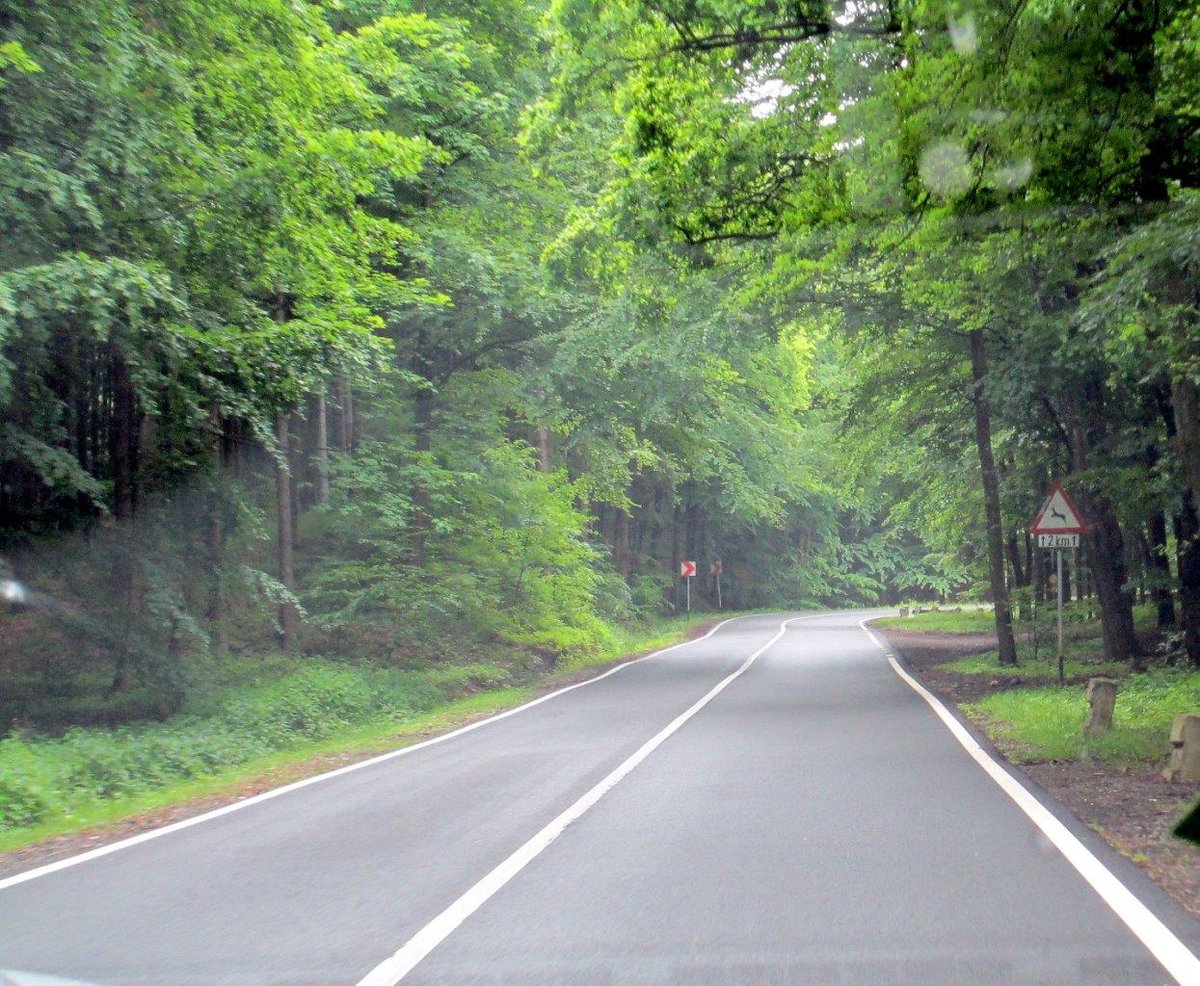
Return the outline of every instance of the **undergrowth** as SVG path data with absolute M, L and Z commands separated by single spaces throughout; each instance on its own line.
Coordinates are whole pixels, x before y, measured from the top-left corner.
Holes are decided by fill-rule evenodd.
M 166 721 L 109 728 L 73 726 L 57 737 L 16 730 L 0 741 L 0 832 L 10 836 L 21 831 L 70 830 L 96 818 L 102 805 L 171 803 L 171 795 L 199 779 L 236 776 L 238 767 L 295 750 L 302 754 L 319 740 L 334 748 L 342 738 L 350 748 L 361 739 L 361 731 L 375 722 L 381 735 L 426 718 L 469 696 L 493 695 L 512 705 L 547 666 L 528 652 L 504 652 L 499 659 L 462 664 L 448 662 L 417 669 L 394 669 L 310 657 L 296 670 L 294 658 L 227 659 L 206 670 L 210 683 L 190 696 L 182 713 Z M 638 651 L 655 649 L 681 639 L 688 629 L 713 618 L 698 614 L 615 631 L 602 648 L 558 662 L 557 672 L 568 672 Z
M 15 733 L 0 741 L 0 830 L 36 826 L 51 816 L 68 816 L 97 801 L 129 797 L 182 780 L 207 776 L 306 741 L 327 738 L 352 725 L 383 715 L 401 721 L 475 691 L 500 688 L 511 682 L 511 672 L 501 666 L 484 663 L 409 671 L 361 668 L 324 661 L 315 661 L 272 682 L 231 695 L 208 716 L 182 715 L 166 723 L 121 727 L 113 730 L 73 727 L 56 739 Z
M 1163 669 L 1129 676 L 1119 683 L 1112 731 L 1104 738 L 1085 740 L 1082 731 L 1088 708 L 1083 686 L 1016 689 L 994 694 L 962 708 L 967 715 L 981 723 L 1010 759 L 1020 762 L 1079 759 L 1084 756 L 1129 765 L 1163 761 L 1169 751 L 1169 732 L 1175 715 L 1200 710 L 1200 674 L 1188 671 Z

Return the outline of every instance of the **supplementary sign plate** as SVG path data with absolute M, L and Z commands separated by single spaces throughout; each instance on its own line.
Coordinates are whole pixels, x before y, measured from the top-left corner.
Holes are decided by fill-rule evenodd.
M 1039 548 L 1078 548 L 1080 545 L 1080 536 L 1077 532 L 1070 534 L 1037 534 Z

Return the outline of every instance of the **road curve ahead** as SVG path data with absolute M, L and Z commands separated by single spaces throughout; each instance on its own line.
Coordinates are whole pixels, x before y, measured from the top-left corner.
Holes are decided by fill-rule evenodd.
M 486 724 L 70 866 L 0 882 L 0 967 L 112 986 L 328 986 L 570 984 L 912 983 L 1111 984 L 1200 983 L 1200 926 L 1080 825 L 1022 791 L 978 749 L 973 755 L 858 624 L 861 614 L 782 615 L 738 618 L 713 633 Z

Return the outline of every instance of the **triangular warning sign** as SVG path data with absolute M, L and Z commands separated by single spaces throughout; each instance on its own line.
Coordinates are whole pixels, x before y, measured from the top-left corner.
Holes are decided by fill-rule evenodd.
M 1043 504 L 1031 528 L 1032 534 L 1059 534 L 1082 533 L 1085 528 L 1085 523 L 1079 511 L 1059 483 L 1055 483 L 1049 495 Z

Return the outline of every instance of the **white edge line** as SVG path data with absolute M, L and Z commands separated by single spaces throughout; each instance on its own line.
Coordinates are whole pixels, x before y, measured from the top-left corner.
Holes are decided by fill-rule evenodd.
M 722 620 L 701 637 L 679 643 L 622 663 L 599 675 L 554 691 L 516 707 L 474 722 L 433 738 L 288 784 L 186 819 L 1 879 L 0 891 L 140 844 L 229 814 L 305 787 L 421 750 L 522 712 L 581 687 L 595 683 L 639 662 L 655 658 L 677 649 L 704 641 L 729 623 L 760 614 L 749 614 Z
M 650 739 L 628 758 L 412 936 L 401 948 L 374 968 L 358 982 L 356 986 L 396 986 L 426 957 L 489 899 L 559 837 L 567 827 L 580 818 L 663 743 L 748 669 L 765 652 L 783 637 L 789 624 L 800 620 L 816 618 L 828 613 L 784 619 L 775 634 L 736 669 Z
M 1181 986 L 1200 983 L 1200 959 L 1052 813 L 987 752 L 941 701 L 910 675 L 901 665 L 892 651 L 867 627 L 864 619 L 859 625 L 875 644 L 883 651 L 895 673 L 920 695 L 933 710 L 965 750 L 988 775 L 1022 810 L 1111 909 Z

